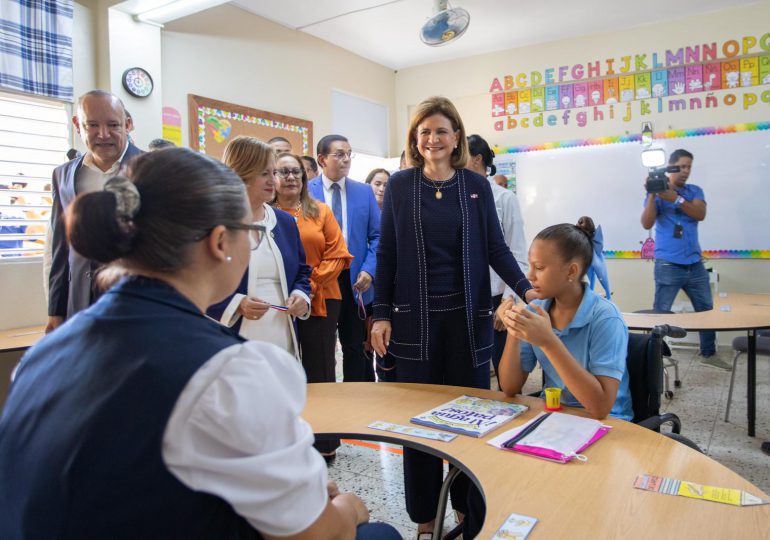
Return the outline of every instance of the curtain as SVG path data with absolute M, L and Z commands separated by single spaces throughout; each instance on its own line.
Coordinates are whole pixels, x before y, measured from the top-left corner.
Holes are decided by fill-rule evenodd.
M 73 98 L 72 52 L 73 0 L 0 0 L 0 89 L 42 96 L 71 102 Z

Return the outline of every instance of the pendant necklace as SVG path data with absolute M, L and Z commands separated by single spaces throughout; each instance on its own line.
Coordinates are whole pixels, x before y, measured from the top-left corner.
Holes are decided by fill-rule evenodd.
M 434 195 L 437 200 L 441 200 L 443 198 L 443 194 L 441 193 L 441 189 L 440 185 L 443 181 L 437 181 L 429 178 L 423 173 L 423 177 L 430 182 L 436 190 Z M 456 171 L 450 178 L 443 182 L 449 181 L 453 178 L 456 173 Z

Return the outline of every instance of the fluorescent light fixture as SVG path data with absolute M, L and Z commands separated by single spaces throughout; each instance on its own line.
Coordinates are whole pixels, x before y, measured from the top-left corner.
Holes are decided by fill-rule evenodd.
M 161 24 L 199 12 L 228 2 L 230 0 L 171 0 L 160 6 L 134 15 L 134 18 L 139 21 L 148 23 Z

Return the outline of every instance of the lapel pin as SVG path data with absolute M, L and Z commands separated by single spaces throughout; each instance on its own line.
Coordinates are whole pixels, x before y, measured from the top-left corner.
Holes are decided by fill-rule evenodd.
M 478 198 L 478 194 L 476 193 L 471 193 L 469 198 L 476 199 Z

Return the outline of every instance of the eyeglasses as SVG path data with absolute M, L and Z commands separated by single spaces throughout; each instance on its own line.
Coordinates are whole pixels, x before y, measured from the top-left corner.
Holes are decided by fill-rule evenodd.
M 352 160 L 356 155 L 351 151 L 346 152 L 338 151 L 337 152 L 329 154 L 328 155 L 335 158 L 340 161 L 347 157 L 347 158 Z
M 238 224 L 234 225 L 225 225 L 225 228 L 237 230 L 244 230 L 248 231 L 250 248 L 253 251 L 257 250 L 263 239 L 266 233 L 266 229 L 264 225 L 248 224 Z
M 289 175 L 293 175 L 296 179 L 301 179 L 302 175 L 302 169 L 298 168 L 285 168 L 281 169 L 276 169 L 275 174 L 282 178 L 287 178 Z

